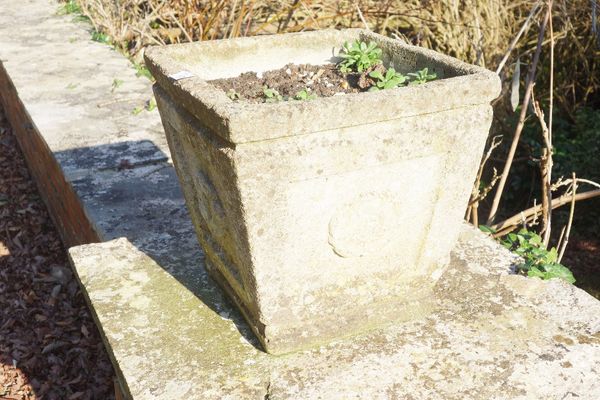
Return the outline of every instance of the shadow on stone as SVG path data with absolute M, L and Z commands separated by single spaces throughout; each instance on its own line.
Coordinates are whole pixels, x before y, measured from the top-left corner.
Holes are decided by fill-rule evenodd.
M 222 318 L 231 319 L 243 337 L 260 350 L 260 344 L 240 314 L 228 302 L 227 298 L 215 284 L 211 282 L 204 265 L 204 257 L 191 222 L 173 165 L 169 161 L 169 156 L 149 140 L 121 142 L 68 150 L 55 153 L 85 207 L 86 216 L 91 221 L 101 241 L 107 241 L 124 236 L 141 251 L 147 255 Z

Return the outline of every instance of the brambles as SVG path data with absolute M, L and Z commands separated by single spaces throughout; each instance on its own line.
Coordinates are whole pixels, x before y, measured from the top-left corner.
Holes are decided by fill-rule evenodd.
M 369 91 L 378 91 L 383 89 L 387 89 L 394 88 L 399 86 L 407 81 L 407 77 L 397 72 L 396 72 L 394 68 L 390 68 L 386 71 L 385 75 L 381 72 L 377 70 L 370 72 L 369 76 L 377 80 L 376 84 L 369 89 Z
M 341 53 L 338 55 L 345 60 L 339 63 L 340 70 L 345 73 L 352 71 L 358 72 L 362 72 L 378 64 L 382 64 L 381 56 L 382 52 L 373 41 L 368 43 L 357 40 L 351 44 L 347 42 L 343 45 Z
M 420 70 L 415 73 L 408 73 L 408 77 L 412 78 L 410 83 L 411 85 L 416 84 L 423 84 L 429 81 L 431 81 L 437 79 L 437 74 L 435 73 L 428 73 L 428 69 L 427 67 Z

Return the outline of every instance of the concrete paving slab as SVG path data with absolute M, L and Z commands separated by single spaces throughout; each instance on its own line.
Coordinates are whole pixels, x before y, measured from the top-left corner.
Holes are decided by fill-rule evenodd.
M 464 225 L 460 242 L 453 252 L 451 265 L 436 288 L 437 311 L 424 320 L 394 325 L 305 351 L 277 357 L 262 352 L 240 315 L 225 301 L 212 302 L 195 295 L 126 238 L 71 248 L 70 256 L 120 372 L 127 379 L 127 395 L 134 399 L 442 399 L 597 399 L 600 391 L 600 302 L 581 290 L 560 280 L 542 281 L 512 274 L 512 265 L 517 258 L 473 228 Z M 201 266 L 192 260 L 205 290 L 215 287 Z
M 17 89 L 18 96 L 50 149 L 54 153 L 63 152 L 63 158 L 58 157 L 67 177 L 73 171 L 90 170 L 90 174 L 97 168 L 118 167 L 122 159 L 133 157 L 133 161 L 158 159 L 163 160 L 169 153 L 157 110 L 143 111 L 135 116 L 133 112 L 136 107 L 143 108 L 152 97 L 151 83 L 146 77 L 137 77 L 135 70 L 127 59 L 108 46 L 91 40 L 90 25 L 83 22 L 74 22 L 74 15 L 60 15 L 58 2 L 45 0 L 26 0 L 18 2 L 2 0 L 0 6 L 0 57 L 3 67 Z M 145 144 L 151 141 L 162 153 L 148 153 Z M 105 159 L 104 163 L 89 165 L 95 157 Z M 109 146 L 127 142 L 127 147 Z M 121 81 L 120 85 L 115 85 L 115 80 Z

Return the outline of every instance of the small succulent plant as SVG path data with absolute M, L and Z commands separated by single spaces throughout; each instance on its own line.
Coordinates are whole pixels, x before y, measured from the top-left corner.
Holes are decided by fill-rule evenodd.
M 375 65 L 382 63 L 381 57 L 382 51 L 374 42 L 367 43 L 357 40 L 351 44 L 347 42 L 343 45 L 340 55 L 344 60 L 339 63 L 339 67 L 342 72 L 346 73 L 351 71 L 362 72 Z
M 431 75 L 428 71 L 428 68 L 422 68 L 424 69 L 418 71 L 414 73 L 408 73 L 408 75 L 411 79 L 411 80 L 410 84 L 413 85 L 417 84 L 421 84 L 437 79 L 437 77 L 436 73 L 431 73 Z
M 390 67 L 385 73 L 385 75 L 379 70 L 372 71 L 369 76 L 377 80 L 375 85 L 370 88 L 369 91 L 377 91 L 381 90 L 394 88 L 399 86 L 407 81 L 407 77 L 395 71 L 395 69 Z

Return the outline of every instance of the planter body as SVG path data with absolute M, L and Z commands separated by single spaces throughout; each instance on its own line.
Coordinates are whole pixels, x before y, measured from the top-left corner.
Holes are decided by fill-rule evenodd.
M 432 288 L 442 273 L 457 236 L 491 122 L 491 100 L 499 94 L 500 84 L 495 74 L 442 55 L 362 30 L 326 31 L 185 44 L 148 49 L 145 61 L 156 79 L 155 94 L 174 162 L 210 273 L 235 302 L 269 353 L 284 353 L 369 329 L 391 322 L 423 317 L 433 308 Z M 445 78 L 422 85 L 377 92 L 320 98 L 312 101 L 257 104 L 230 101 L 226 94 L 205 81 L 237 75 L 242 72 L 276 69 L 290 62 L 320 64 L 336 61 L 335 52 L 345 40 L 375 40 L 383 50 L 385 63 L 405 73 L 426 67 Z

